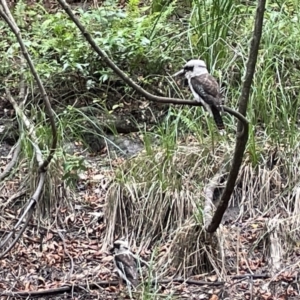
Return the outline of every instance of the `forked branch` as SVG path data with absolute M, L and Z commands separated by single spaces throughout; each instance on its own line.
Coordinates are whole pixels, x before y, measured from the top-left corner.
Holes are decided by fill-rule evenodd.
M 262 20 L 255 23 L 256 25 L 251 45 L 249 60 L 247 66 L 247 71 L 239 106 L 239 112 L 224 106 L 223 110 L 237 118 L 239 120 L 235 152 L 233 161 L 226 186 L 221 198 L 220 203 L 210 225 L 208 226 L 207 230 L 211 232 L 215 231 L 219 225 L 222 219 L 222 217 L 228 205 L 229 200 L 233 192 L 236 180 L 241 164 L 245 148 L 248 138 L 248 122 L 245 116 L 249 94 L 256 62 L 256 60 L 261 33 L 261 29 L 260 24 L 262 27 Z M 76 17 L 67 3 L 63 0 L 57 0 L 82 33 L 90 45 L 107 65 L 127 84 L 143 96 L 150 101 L 165 103 L 179 104 L 197 106 L 201 106 L 201 103 L 194 101 L 190 101 L 179 99 L 156 96 L 146 91 L 123 72 L 107 55 L 96 43 L 89 33 Z M 264 17 L 260 13 L 260 8 L 257 13 L 257 20 Z M 259 7 L 265 7 L 265 1 L 259 2 Z
M 5 0 L 1 0 L 0 5 L 0 15 L 10 28 L 15 35 L 20 46 L 23 55 L 29 66 L 30 70 L 34 77 L 40 90 L 46 108 L 46 112 L 49 118 L 52 131 L 52 143 L 48 157 L 44 161 L 41 152 L 36 142 L 35 144 L 34 142 L 36 157 L 39 167 L 39 173 L 38 184 L 34 193 L 28 202 L 27 206 L 12 230 L 1 243 L 0 248 L 4 247 L 12 239 L 13 239 L 9 246 L 0 254 L 0 258 L 10 251 L 25 230 L 32 216 L 36 204 L 39 200 L 44 186 L 46 175 L 46 170 L 55 152 L 57 141 L 57 132 L 54 117 L 49 100 L 43 85 L 28 53 L 22 38 L 21 33 L 11 13 Z M 28 130 L 31 136 L 35 136 L 34 130 L 30 123 L 10 93 L 8 88 L 6 88 L 6 94 L 10 101 L 13 105 L 17 113 L 21 118 Z
M 245 126 L 239 121 L 236 139 L 236 144 L 232 163 L 226 185 L 215 213 L 209 226 L 206 228 L 208 232 L 215 232 L 217 229 L 228 206 L 229 201 L 234 189 L 236 180 L 239 172 L 248 139 L 248 126 Z M 249 56 L 246 68 L 246 73 L 239 102 L 239 112 L 246 117 L 246 114 L 249 98 L 251 86 L 255 70 L 262 32 L 265 7 L 266 0 L 259 0 L 258 3 L 256 12 L 254 29 L 250 47 Z
M 42 96 L 43 101 L 45 105 L 47 115 L 48 115 L 53 137 L 52 142 L 48 156 L 43 162 L 43 163 L 39 165 L 41 171 L 45 170 L 49 164 L 55 152 L 57 143 L 57 132 L 53 113 L 50 102 L 45 89 L 41 80 L 36 70 L 29 54 L 23 41 L 20 30 L 11 14 L 7 4 L 5 0 L 1 0 L 0 11 L 0 15 L 10 28 L 16 37 L 21 49 L 22 53 L 24 57 L 27 62 L 31 72 L 35 79 Z

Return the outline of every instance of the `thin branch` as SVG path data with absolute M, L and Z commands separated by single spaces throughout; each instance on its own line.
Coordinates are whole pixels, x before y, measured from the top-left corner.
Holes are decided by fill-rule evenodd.
M 69 5 L 63 0 L 57 0 L 69 16 L 71 20 L 75 23 L 87 41 L 95 51 L 107 65 L 110 68 L 129 86 L 150 101 L 161 103 L 181 105 L 202 106 L 201 103 L 195 101 L 191 101 L 173 98 L 163 97 L 156 96 L 148 92 L 136 83 L 121 70 L 107 55 L 96 43 L 93 39 L 90 34 L 80 22 L 74 14 L 71 9 Z M 240 120 L 244 126 L 247 126 L 248 122 L 246 118 L 239 113 L 229 108 L 224 106 L 223 110 L 230 114 L 234 116 Z
M 48 289 L 36 291 L 30 291 L 6 292 L 0 293 L 0 296 L 25 297 L 39 297 L 48 295 L 59 294 L 73 291 L 80 291 L 84 289 L 96 289 L 100 287 L 116 286 L 119 285 L 119 281 L 99 281 L 101 282 L 90 283 L 79 285 L 68 285 L 57 288 L 52 289 Z M 184 283 L 192 285 L 205 286 L 217 286 L 224 285 L 226 282 L 218 282 L 220 281 L 212 282 L 194 280 L 179 278 L 174 279 L 156 280 L 151 281 L 152 285 L 161 284 L 167 284 L 175 282 L 180 283 Z
M 0 259 L 6 255 L 14 246 L 17 242 L 20 237 L 25 230 L 31 218 L 34 211 L 34 208 L 39 199 L 44 185 L 46 174 L 45 172 L 41 172 L 39 175 L 39 180 L 38 185 L 27 206 L 25 210 L 22 214 L 18 221 L 15 225 L 12 230 L 1 244 L 0 247 L 1 249 L 8 241 L 8 240 L 14 236 L 18 228 L 25 218 L 27 215 L 27 218 L 23 225 L 23 226 L 16 236 L 12 242 L 6 250 L 0 254 Z
M 56 288 L 36 291 L 30 291 L 4 292 L 0 293 L 0 296 L 25 297 L 30 297 L 28 296 L 34 297 L 65 293 L 70 292 L 73 290 L 78 291 L 89 289 L 96 289 L 100 287 L 116 286 L 119 285 L 119 281 L 100 281 L 98 282 L 93 282 L 85 284 L 79 285 L 67 285 Z M 179 283 L 183 283 L 191 285 L 206 286 L 220 286 L 225 284 L 225 281 L 220 281 L 210 282 L 206 281 L 189 279 L 179 278 L 170 278 L 172 279 L 152 280 L 151 283 L 153 285 L 160 284 Z M 251 278 L 256 279 L 263 279 L 271 277 L 266 274 L 245 274 L 243 275 L 236 275 L 228 277 L 234 280 Z
M 242 274 L 238 275 L 234 275 L 230 276 L 229 277 L 234 280 L 241 279 L 245 279 L 249 278 L 256 279 L 266 279 L 272 277 L 268 274 Z
M 215 232 L 217 229 L 228 206 L 229 201 L 234 189 L 236 180 L 238 175 L 241 164 L 248 139 L 248 126 L 239 122 L 238 124 L 235 150 L 231 168 L 226 185 L 218 206 L 213 217 L 211 224 L 207 228 L 207 232 Z M 245 116 L 249 99 L 250 91 L 255 69 L 259 48 L 262 32 L 265 7 L 266 1 L 264 0 L 259 0 L 258 3 L 256 12 L 254 29 L 250 47 L 248 62 L 247 62 L 245 79 L 243 85 L 239 103 L 239 112 Z
M 226 283 L 222 281 L 207 282 L 209 281 L 199 280 L 198 280 L 179 278 L 172 278 L 174 279 L 170 279 L 158 280 L 157 283 L 162 284 L 167 284 L 175 282 L 178 283 L 183 283 L 192 285 L 205 286 L 218 286 L 223 285 Z M 154 284 L 157 282 L 153 281 L 152 280 L 152 284 Z
M 30 122 L 24 113 L 22 109 L 21 110 L 17 103 L 12 96 L 9 89 L 5 88 L 6 95 L 9 101 L 13 106 L 14 109 L 16 113 L 22 121 L 25 126 L 32 141 L 32 144 L 35 150 L 36 159 L 40 167 L 43 163 L 43 157 L 40 149 L 38 145 L 38 139 L 35 132 L 34 127 Z
M 6 166 L 3 172 L 1 173 L 0 174 L 0 182 L 9 175 L 11 171 L 14 167 L 18 161 L 19 155 L 21 151 L 21 135 L 18 140 L 16 145 L 14 146 L 15 148 L 13 152 L 13 156 L 11 160 Z
M 11 206 L 11 202 L 16 200 L 16 199 L 20 198 L 26 194 L 26 189 L 23 188 L 23 189 L 17 192 L 11 196 L 5 201 L 7 202 L 1 202 L 1 206 L 0 204 L 1 209 L 2 209 L 9 206 L 10 204 Z
M 48 157 L 44 161 L 42 165 L 40 165 L 40 171 L 45 170 L 49 164 L 55 152 L 56 147 L 57 143 L 57 132 L 53 113 L 50 102 L 41 80 L 36 70 L 29 54 L 23 42 L 20 30 L 17 25 L 12 16 L 5 0 L 1 0 L 2 9 L 0 6 L 0 15 L 8 25 L 15 35 L 17 39 L 21 49 L 22 53 L 28 64 L 31 72 L 33 75 L 36 81 L 42 96 L 45 106 L 47 115 L 48 115 L 51 127 L 52 133 L 52 143 Z

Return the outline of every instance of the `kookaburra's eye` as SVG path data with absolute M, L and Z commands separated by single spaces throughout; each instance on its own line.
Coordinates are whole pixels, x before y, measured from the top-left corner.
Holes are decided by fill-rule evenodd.
M 185 72 L 192 71 L 193 71 L 194 67 L 195 66 L 185 66 L 184 68 Z

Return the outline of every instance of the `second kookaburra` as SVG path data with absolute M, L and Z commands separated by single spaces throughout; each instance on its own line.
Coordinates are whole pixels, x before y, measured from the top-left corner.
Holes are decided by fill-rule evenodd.
M 191 91 L 196 101 L 200 102 L 208 112 L 212 115 L 217 126 L 219 130 L 223 130 L 225 128 L 220 111 L 221 110 L 220 106 L 222 102 L 222 97 L 220 92 L 220 88 L 216 80 L 208 71 L 205 63 L 203 60 L 193 59 L 187 62 L 184 66 L 183 69 L 174 74 L 173 77 L 181 75 L 186 77 Z
M 139 282 L 138 281 L 138 267 L 139 267 L 137 259 L 135 255 L 130 251 L 128 243 L 126 241 L 118 240 L 114 242 L 113 253 L 114 251 L 114 262 L 118 273 L 121 279 L 122 278 L 126 283 L 128 287 L 132 286 L 136 288 Z

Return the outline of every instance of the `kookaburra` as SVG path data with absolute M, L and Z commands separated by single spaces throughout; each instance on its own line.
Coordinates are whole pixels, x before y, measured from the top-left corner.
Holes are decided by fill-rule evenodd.
M 130 251 L 128 243 L 126 241 L 118 240 L 114 242 L 113 253 L 114 251 L 114 262 L 117 269 L 117 271 L 120 277 L 121 278 L 126 282 L 127 286 L 136 288 L 139 282 L 138 279 L 138 270 L 139 266 L 138 261 L 135 255 Z
M 190 89 L 196 101 L 201 102 L 205 109 L 212 115 L 217 126 L 219 130 L 223 130 L 225 127 L 220 113 L 222 101 L 222 97 L 220 92 L 220 88 L 216 80 L 208 71 L 205 63 L 203 60 L 193 59 L 187 62 L 184 66 L 183 69 L 174 74 L 173 77 L 183 75 L 187 78 Z

